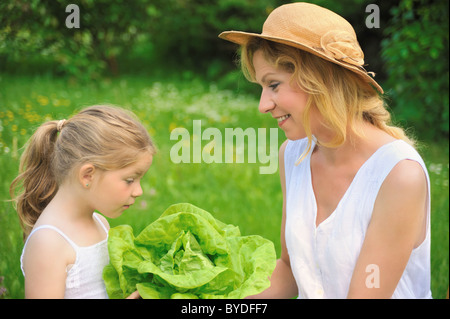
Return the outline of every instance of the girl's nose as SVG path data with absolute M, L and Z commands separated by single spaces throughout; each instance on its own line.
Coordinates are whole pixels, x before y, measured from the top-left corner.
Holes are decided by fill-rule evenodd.
M 132 194 L 133 197 L 138 197 L 142 195 L 143 193 L 143 191 L 140 183 L 139 182 L 137 186 L 134 190 Z
M 269 93 L 270 93 L 263 89 L 261 95 L 259 105 L 259 112 L 264 113 L 270 112 L 275 106 L 275 104 L 271 97 Z

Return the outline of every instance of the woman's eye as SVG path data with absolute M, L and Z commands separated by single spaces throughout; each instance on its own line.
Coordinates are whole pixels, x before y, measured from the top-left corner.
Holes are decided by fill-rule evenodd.
M 268 86 L 273 90 L 275 90 L 280 84 L 281 83 L 278 82 L 274 83 Z
M 129 179 L 125 180 L 127 184 L 132 184 L 134 181 L 134 179 Z

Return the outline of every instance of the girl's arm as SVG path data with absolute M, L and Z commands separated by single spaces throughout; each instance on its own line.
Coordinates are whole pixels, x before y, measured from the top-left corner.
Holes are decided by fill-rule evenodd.
M 427 198 L 428 190 L 426 177 L 420 164 L 414 161 L 404 160 L 394 167 L 382 185 L 375 203 L 372 216 L 361 251 L 354 270 L 348 293 L 348 298 L 391 298 L 406 266 L 412 250 L 424 240 L 426 232 L 427 210 Z
M 65 291 L 66 269 L 68 265 L 75 262 L 75 252 L 71 246 L 56 232 L 49 230 L 38 230 L 30 239 L 27 244 L 24 256 L 23 263 L 25 274 L 25 298 L 34 299 L 42 299 L 40 298 L 51 299 L 64 298 Z
M 284 153 L 287 141 L 282 144 L 279 153 L 279 157 L 280 179 L 283 196 L 283 200 L 282 217 L 280 243 L 281 241 L 281 258 L 277 260 L 275 269 L 270 278 L 271 286 L 260 294 L 250 297 L 253 298 L 259 298 L 263 299 L 274 298 L 293 298 L 298 294 L 297 285 L 290 266 L 289 256 L 287 251 L 285 237 L 286 207 L 286 202 L 284 160 Z

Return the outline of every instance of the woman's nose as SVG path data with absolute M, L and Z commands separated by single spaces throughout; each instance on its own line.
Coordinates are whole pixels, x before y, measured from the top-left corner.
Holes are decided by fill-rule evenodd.
M 259 112 L 264 113 L 266 113 L 272 110 L 275 106 L 275 104 L 271 97 L 269 93 L 270 93 L 263 89 L 261 95 L 259 105 Z

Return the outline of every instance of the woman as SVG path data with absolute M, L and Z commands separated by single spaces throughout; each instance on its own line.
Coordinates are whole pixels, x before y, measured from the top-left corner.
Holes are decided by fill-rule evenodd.
M 384 107 L 382 97 L 383 90 L 364 67 L 364 57 L 352 26 L 343 18 L 327 9 L 309 3 L 291 3 L 275 9 L 266 20 L 261 34 L 234 31 L 224 32 L 219 37 L 242 46 L 241 58 L 242 68 L 248 79 L 262 86 L 259 111 L 275 118 L 288 139 L 280 148 L 280 176 L 283 194 L 283 212 L 281 234 L 282 253 L 271 279 L 271 287 L 256 297 L 263 298 L 387 298 L 430 298 L 430 199 L 428 174 L 423 161 L 402 129 L 389 125 L 390 116 Z

